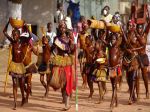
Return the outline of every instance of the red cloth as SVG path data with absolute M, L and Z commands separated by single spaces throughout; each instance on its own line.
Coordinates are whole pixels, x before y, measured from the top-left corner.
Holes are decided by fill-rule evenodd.
M 118 69 L 118 76 L 121 76 L 121 67 L 118 67 L 117 71 Z
M 64 67 L 66 75 L 66 82 L 67 80 L 66 89 L 67 95 L 70 95 L 72 93 L 73 87 L 73 77 L 72 70 L 72 66 L 67 66 L 65 67 Z

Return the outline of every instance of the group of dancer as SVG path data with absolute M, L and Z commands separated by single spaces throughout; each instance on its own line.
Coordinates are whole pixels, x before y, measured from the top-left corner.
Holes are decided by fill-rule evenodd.
M 148 81 L 148 74 L 147 68 L 149 65 L 149 61 L 146 52 L 147 37 L 149 32 L 150 26 L 150 18 L 143 24 L 138 24 L 135 20 L 132 13 L 127 24 L 127 26 L 122 23 L 120 14 L 117 12 L 113 15 L 109 14 L 110 6 L 105 6 L 102 10 L 102 17 L 100 21 L 103 22 L 105 27 L 102 29 L 91 28 L 90 33 L 88 29 L 90 29 L 91 21 L 82 16 L 80 20 L 77 25 L 71 26 L 70 21 L 71 12 L 69 10 L 67 17 L 62 17 L 65 15 L 61 15 L 60 11 L 57 12 L 59 17 L 57 19 L 58 24 L 57 29 L 57 33 L 52 32 L 52 24 L 51 22 L 47 24 L 47 33 L 42 28 L 43 38 L 37 43 L 41 43 L 41 47 L 33 45 L 32 40 L 32 33 L 25 23 L 20 34 L 20 29 L 14 28 L 12 32 L 12 38 L 7 33 L 7 29 L 9 21 L 4 29 L 4 34 L 11 43 L 12 51 L 12 60 L 9 66 L 9 73 L 12 77 L 13 85 L 14 109 L 16 109 L 17 90 L 18 82 L 19 84 L 22 96 L 22 106 L 28 102 L 29 95 L 32 95 L 31 85 L 32 73 L 38 72 L 40 75 L 40 79 L 41 83 L 45 89 L 45 97 L 48 97 L 49 87 L 50 85 L 54 90 L 61 89 L 62 95 L 62 101 L 65 105 L 65 110 L 71 109 L 70 108 L 69 100 L 73 90 L 76 86 L 75 73 L 75 65 L 76 61 L 75 57 L 77 49 L 76 46 L 78 46 L 79 50 L 78 57 L 80 65 L 80 69 L 83 81 L 82 87 L 84 88 L 88 85 L 90 91 L 89 98 L 92 98 L 94 91 L 93 87 L 93 83 L 97 83 L 99 90 L 99 103 L 103 101 L 104 96 L 107 90 L 106 82 L 109 78 L 112 85 L 112 97 L 110 106 L 112 110 L 114 105 L 116 106 L 118 105 L 117 92 L 117 83 L 121 88 L 122 76 L 125 70 L 130 95 L 129 100 L 129 104 L 133 103 L 139 99 L 139 75 L 138 71 L 142 70 L 141 71 L 143 78 L 146 91 L 146 98 L 149 98 Z M 108 28 L 108 23 L 112 23 L 120 27 L 119 33 Z M 31 56 L 32 52 L 38 57 L 36 65 L 32 63 L 32 59 Z M 46 83 L 44 78 L 46 74 Z M 126 26 L 126 30 L 125 31 L 124 26 Z M 61 5 L 59 7 L 61 10 Z M 94 17 L 91 19 L 94 20 Z

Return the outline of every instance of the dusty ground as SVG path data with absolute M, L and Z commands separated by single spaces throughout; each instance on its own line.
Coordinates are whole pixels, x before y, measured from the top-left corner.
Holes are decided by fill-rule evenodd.
M 64 106 L 61 102 L 61 96 L 60 91 L 53 91 L 52 88 L 50 89 L 49 96 L 47 99 L 43 98 L 44 93 L 44 89 L 41 85 L 39 79 L 39 74 L 34 74 L 33 76 L 32 83 L 33 95 L 29 98 L 29 103 L 24 105 L 24 107 L 20 107 L 20 100 L 21 102 L 20 95 L 20 91 L 18 88 L 18 93 L 19 95 L 17 100 L 18 100 L 17 106 L 18 106 L 17 110 L 15 112 L 57 112 L 61 112 Z M 87 99 L 89 92 L 89 90 L 87 89 L 83 91 L 81 88 L 81 77 L 79 77 L 79 112 L 108 112 L 110 111 L 109 107 L 111 98 L 111 88 L 109 80 L 107 84 L 108 89 L 108 93 L 105 96 L 104 102 L 100 104 L 95 104 L 96 101 L 98 101 L 98 92 L 96 83 L 94 87 L 95 88 L 95 92 L 92 101 L 90 101 Z M 141 83 L 140 88 L 140 94 L 141 100 L 137 103 L 132 105 L 128 105 L 128 101 L 129 93 L 126 92 L 128 88 L 125 80 L 125 78 L 122 86 L 122 90 L 118 92 L 118 94 L 119 104 L 117 108 L 114 108 L 113 112 L 150 112 L 150 99 L 145 99 L 145 95 L 144 93 L 145 91 L 142 80 L 139 82 Z M 7 67 L 8 51 L 9 50 L 0 50 L 0 111 L 3 112 L 14 112 L 12 109 L 13 105 L 13 99 L 8 97 L 13 94 L 12 93 L 12 86 L 11 77 L 9 76 L 8 84 L 6 93 L 4 93 L 4 88 L 3 90 L 5 77 Z M 68 111 L 71 112 L 75 112 L 75 97 L 73 97 L 71 102 L 72 106 L 72 108 Z

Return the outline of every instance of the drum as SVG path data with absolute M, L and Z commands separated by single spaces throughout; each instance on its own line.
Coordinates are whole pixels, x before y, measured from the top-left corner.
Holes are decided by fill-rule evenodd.
M 116 33 L 122 32 L 121 31 L 121 29 L 119 25 L 113 24 L 109 24 L 107 27 L 111 32 Z
M 103 21 L 95 20 L 90 19 L 88 20 L 87 21 L 90 28 L 99 29 L 104 29 L 105 27 L 105 25 Z

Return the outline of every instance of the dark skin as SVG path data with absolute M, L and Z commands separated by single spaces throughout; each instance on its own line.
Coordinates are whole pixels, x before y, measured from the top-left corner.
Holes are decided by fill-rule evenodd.
M 98 40 L 95 45 L 96 54 L 94 55 L 96 56 L 95 59 L 104 58 L 106 59 L 105 61 L 106 62 L 102 64 L 98 64 L 97 68 L 99 69 L 101 67 L 102 69 L 105 65 L 106 67 L 108 63 L 107 62 L 107 56 L 106 55 L 104 50 L 103 43 L 102 42 Z M 98 83 L 99 93 L 100 98 L 98 103 L 102 103 L 101 102 L 103 99 L 104 95 L 106 92 L 106 82 L 102 81 L 98 81 L 100 82 L 96 82 Z
M 87 38 L 86 36 L 85 42 L 85 46 L 86 44 L 84 51 L 85 49 L 86 57 L 86 63 L 89 67 L 90 66 L 93 64 L 94 52 L 94 46 L 91 39 L 88 39 L 92 37 L 88 36 Z M 88 84 L 88 85 L 90 89 L 89 99 L 90 98 L 92 98 L 94 91 L 93 86 L 93 82 L 91 80 L 91 67 L 85 68 L 87 72 L 88 69 L 88 71 L 86 75 Z
M 131 50 L 134 51 L 138 51 L 139 55 L 147 54 L 146 53 L 146 48 L 147 38 L 150 28 L 150 21 L 149 21 L 147 26 L 146 27 L 145 31 L 143 31 L 143 27 L 137 27 L 137 29 L 136 36 L 139 42 L 139 44 L 140 48 L 135 48 Z M 141 67 L 142 74 L 143 78 L 146 91 L 146 98 L 149 98 L 149 95 L 148 82 L 147 67 L 148 66 L 143 66 L 145 67 Z
M 65 54 L 69 55 L 70 54 L 74 54 L 75 50 L 74 47 L 70 47 L 74 45 L 71 44 L 73 44 L 71 35 L 70 33 L 68 37 L 66 34 L 66 25 L 63 23 L 59 25 L 60 35 L 59 37 L 56 37 L 56 39 L 60 38 L 67 44 L 69 44 L 69 48 L 67 49 L 62 49 L 58 47 L 54 44 L 53 46 L 55 49 L 56 51 L 57 49 L 57 55 L 64 56 L 65 56 Z M 66 103 L 64 104 L 68 103 L 68 101 L 64 99 L 67 99 L 64 97 L 68 96 L 66 92 L 66 83 L 63 88 L 61 90 L 63 99 L 63 103 Z M 54 42 L 55 44 L 55 39 Z
M 135 95 L 135 90 L 136 88 L 137 98 L 139 98 L 139 78 L 137 74 L 138 69 L 137 67 L 138 65 L 139 67 L 137 58 L 135 58 L 131 60 L 130 65 L 132 65 L 130 68 L 132 67 L 132 70 L 129 69 L 129 68 L 125 71 L 127 71 L 127 80 L 129 87 L 130 95 L 129 100 L 129 104 L 132 104 L 135 100 L 136 102 Z M 139 48 L 138 43 L 137 36 L 136 38 L 135 33 L 134 31 L 136 30 L 131 30 L 130 28 L 132 27 L 128 27 L 129 31 L 127 34 L 128 38 L 128 42 L 126 42 L 126 46 L 127 45 L 125 50 L 126 54 L 127 52 L 129 56 L 133 56 L 138 52 L 132 51 L 132 49 L 137 48 Z
M 52 30 L 52 23 L 48 23 L 47 26 L 48 33 L 49 32 L 53 31 Z
M 124 68 L 127 72 L 126 71 L 127 75 L 126 75 L 129 88 L 130 95 L 129 100 L 129 104 L 133 104 L 131 103 L 134 102 L 136 100 L 135 97 L 135 92 L 134 92 L 136 88 L 137 99 L 140 99 L 139 98 L 139 76 L 136 76 L 137 72 L 137 70 L 135 70 L 136 69 L 135 67 L 139 65 L 137 63 L 136 61 L 138 60 L 136 58 L 134 59 L 129 63 L 131 64 L 136 65 L 132 71 L 129 71 L 128 66 L 129 64 L 127 66 L 125 65 L 124 64 Z M 126 46 L 124 50 L 125 52 L 126 57 L 132 56 L 136 55 L 133 53 L 138 52 L 133 50 L 136 49 L 140 49 L 143 47 L 139 46 L 139 43 L 135 34 L 135 24 L 129 22 L 127 28 L 128 26 L 128 31 L 126 36 L 123 30 L 123 35 L 125 42 L 125 46 Z M 136 77 L 133 79 L 134 74 Z
M 108 58 L 109 63 L 109 67 L 113 68 L 114 67 L 118 66 L 120 63 L 120 47 L 119 49 L 120 44 L 119 46 L 120 41 L 116 34 L 112 34 L 114 35 L 111 35 L 111 41 L 110 39 L 111 45 L 109 47 L 109 60 Z M 117 76 L 113 76 L 115 77 L 110 77 L 111 82 L 112 86 L 112 92 L 113 90 L 112 97 L 110 107 L 112 110 L 114 103 L 117 107 L 118 103 L 117 94 Z
M 112 37 L 111 44 L 113 45 L 109 47 L 109 57 L 110 55 L 109 60 L 110 67 L 114 67 L 118 65 L 119 63 L 120 65 L 120 59 L 119 61 L 120 57 L 120 50 L 118 45 L 117 45 L 119 41 L 117 43 L 116 40 L 117 42 L 117 37 L 113 36 Z
M 46 64 L 48 64 L 49 63 L 51 52 L 50 53 L 51 49 L 48 43 L 48 39 L 44 36 L 42 38 L 43 49 L 42 58 L 42 62 Z M 44 78 L 45 74 L 40 74 L 40 80 L 46 91 L 44 96 L 47 97 L 48 97 L 49 87 L 49 85 L 48 85 L 50 82 L 50 73 L 47 73 L 46 76 L 47 85 L 44 80 Z M 50 65 L 46 65 L 48 66 Z
M 88 26 L 86 22 L 83 22 L 82 25 L 82 31 L 80 35 L 79 33 L 79 38 L 80 48 L 84 50 L 84 53 L 86 48 L 86 43 L 85 42 L 87 41 L 85 41 L 87 37 L 87 33 L 86 35 L 88 28 Z M 86 88 L 87 84 L 87 78 L 85 74 L 84 72 L 83 74 L 83 70 L 85 65 L 84 66 L 82 62 L 80 62 L 80 70 L 81 68 L 83 82 L 82 87 L 85 88 Z M 80 60 L 79 59 L 79 61 L 80 61 Z M 84 64 L 85 64 L 85 63 L 84 62 Z
M 11 43 L 12 47 L 12 61 L 16 63 L 22 63 L 22 61 L 24 57 L 22 53 L 23 51 L 22 52 L 20 41 L 19 43 L 20 32 L 16 29 L 12 31 L 12 37 L 9 36 L 7 32 L 7 27 L 8 29 L 9 22 L 8 22 L 5 27 L 3 31 L 4 34 Z M 16 109 L 17 97 L 17 80 L 18 78 L 14 77 L 12 77 L 13 85 L 13 91 L 14 101 L 14 105 L 13 109 L 15 110 Z M 25 102 L 24 91 L 24 81 L 23 77 L 21 78 L 19 78 L 19 80 L 20 88 L 22 96 L 22 101 L 21 106 L 23 106 Z
M 37 48 L 36 50 L 29 42 L 31 38 L 31 36 L 27 37 L 29 38 L 23 37 L 20 38 L 21 42 L 21 48 L 23 52 L 24 57 L 25 56 L 23 60 L 23 64 L 26 66 L 28 66 L 32 61 L 32 51 L 35 55 L 39 55 L 38 54 Z M 28 75 L 25 79 L 27 86 L 25 84 L 26 98 L 26 102 L 28 102 L 29 94 L 32 94 L 31 87 L 32 71 L 31 73 L 29 72 L 25 74 L 29 74 Z M 30 33 L 28 29 L 26 25 L 25 27 L 27 28 L 27 33 L 28 31 L 30 35 Z

